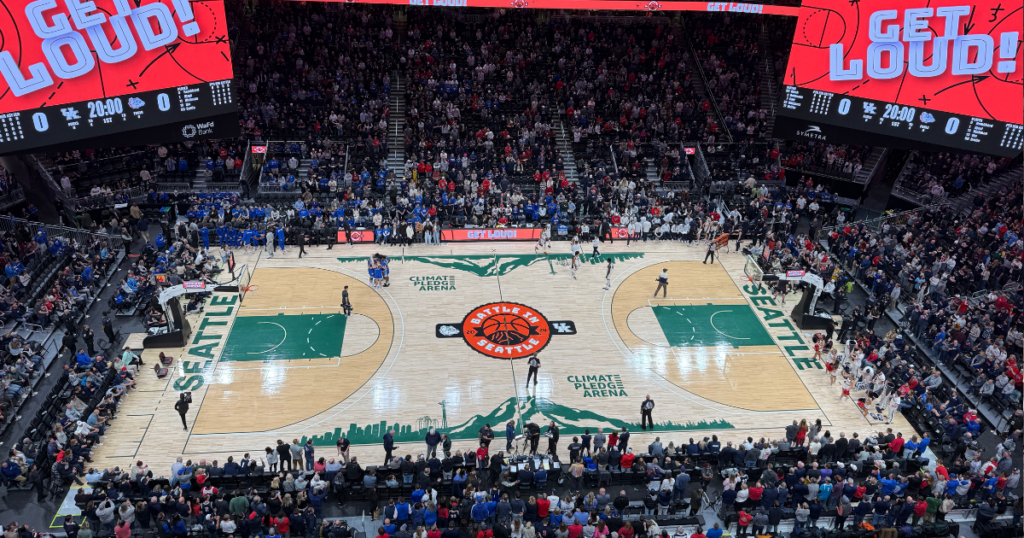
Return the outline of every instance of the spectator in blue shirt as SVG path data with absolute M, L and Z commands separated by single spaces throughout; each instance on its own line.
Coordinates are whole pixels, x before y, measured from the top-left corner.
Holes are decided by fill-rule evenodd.
M 92 359 L 85 352 L 85 351 L 80 349 L 76 355 L 76 359 L 78 367 L 82 369 L 87 369 L 91 367 Z

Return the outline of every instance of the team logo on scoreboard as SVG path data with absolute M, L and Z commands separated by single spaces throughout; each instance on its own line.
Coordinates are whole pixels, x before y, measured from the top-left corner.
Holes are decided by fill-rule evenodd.
M 550 321 L 535 309 L 518 303 L 504 302 L 497 302 L 479 306 L 468 313 L 461 323 L 444 323 L 436 325 L 436 337 L 441 338 L 462 338 L 474 350 L 489 357 L 508 360 L 519 359 L 540 351 L 548 344 L 553 335 L 576 335 L 576 327 L 572 321 Z
M 133 109 L 139 109 L 143 107 L 145 103 L 141 98 L 135 97 L 131 97 L 128 101 L 129 107 Z

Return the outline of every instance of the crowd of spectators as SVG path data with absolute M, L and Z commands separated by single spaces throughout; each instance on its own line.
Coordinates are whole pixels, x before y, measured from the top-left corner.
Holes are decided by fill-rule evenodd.
M 62 189 L 68 197 L 79 200 L 81 207 L 103 206 L 106 200 L 116 196 L 116 193 L 126 191 L 146 185 L 153 179 L 153 172 L 158 164 L 154 160 L 158 147 L 114 147 L 98 149 L 75 150 L 55 153 L 48 156 L 52 167 L 54 178 L 58 180 Z
M 936 363 L 967 375 L 971 389 L 966 396 L 976 409 L 983 404 L 1000 414 L 1007 409 L 1020 406 L 1022 383 L 1020 364 L 1022 353 L 1021 313 L 1024 305 L 1020 290 L 1022 276 L 1021 207 L 1013 202 L 1024 193 L 1018 185 L 1011 189 L 1005 187 L 979 205 L 965 218 L 944 207 L 926 210 L 904 223 L 887 225 L 875 232 L 858 225 L 846 225 L 832 231 L 830 238 L 833 253 L 869 291 L 874 303 L 870 315 L 877 316 L 888 306 L 899 306 L 904 334 L 914 337 Z
M 946 198 L 955 198 L 990 180 L 1010 165 L 1011 159 L 965 153 L 943 152 L 930 152 L 918 151 L 912 157 L 908 166 L 913 166 L 897 187 L 916 194 L 927 200 L 938 202 Z
M 671 156 L 665 166 L 660 166 L 668 147 L 676 148 L 683 141 L 714 143 L 720 127 L 710 112 L 711 103 L 696 90 L 692 80 L 697 77 L 682 29 L 651 20 L 623 25 L 568 18 L 554 25 L 553 43 L 558 54 L 555 89 L 559 109 L 568 120 L 566 128 L 572 130 L 574 153 L 583 170 L 594 165 L 596 160 L 612 161 L 606 149 L 612 145 L 619 173 L 634 180 L 646 174 L 646 157 L 655 158 L 660 177 L 668 173 L 677 179 L 683 179 L 681 167 L 678 172 Z
M 0 356 L 4 365 L 0 373 L 0 420 L 4 429 L 15 417 L 15 412 L 33 392 L 35 381 L 43 372 L 43 349 L 40 341 L 29 339 L 34 332 L 48 333 L 60 327 L 67 334 L 77 334 L 81 329 L 78 324 L 86 307 L 97 292 L 103 276 L 116 258 L 105 241 L 94 237 L 86 245 L 61 237 L 48 237 L 46 230 L 41 228 L 34 236 L 26 226 L 16 226 L 13 232 L 3 232 L 0 260 L 4 270 L 0 292 L 0 322 L 4 330 L 0 338 Z
M 658 178 L 676 182 L 694 179 L 677 143 L 692 140 L 715 146 L 719 127 L 707 98 L 699 94 L 692 83 L 695 65 L 682 29 L 657 18 L 625 25 L 555 17 L 547 26 L 537 26 L 534 14 L 515 11 L 471 22 L 436 11 L 421 11 L 410 19 L 404 36 L 394 36 L 389 9 L 314 4 L 298 6 L 256 5 L 242 33 L 238 72 L 243 137 L 261 140 L 291 140 L 299 145 L 278 156 L 281 164 L 319 154 L 315 164 L 348 162 L 349 179 L 340 166 L 267 169 L 263 181 L 282 190 L 305 189 L 321 194 L 342 183 L 375 190 L 378 173 L 388 181 L 387 161 L 391 87 L 396 72 L 405 80 L 405 121 L 401 134 L 406 156 L 405 178 L 444 180 L 447 187 L 462 182 L 522 184 L 525 190 L 549 191 L 564 178 L 565 168 L 554 141 L 564 128 L 579 161 L 579 172 L 597 182 L 613 167 L 618 179 L 637 182 L 647 174 L 647 158 L 652 158 Z M 217 179 L 237 173 L 238 159 L 217 157 L 217 148 L 201 143 L 134 150 L 94 150 L 52 157 L 62 169 L 62 187 L 82 197 L 80 209 L 98 208 L 124 201 L 132 189 L 157 181 L 190 182 L 195 170 L 207 171 Z M 730 16 L 743 30 L 707 26 L 716 44 L 724 31 L 739 44 L 721 54 L 737 59 L 757 47 L 756 18 Z M 758 71 L 755 59 L 753 64 L 723 65 L 723 101 L 756 102 L 757 87 L 728 83 L 736 69 Z M 239 142 L 221 141 L 231 157 L 239 153 Z M 108 174 L 88 173 L 89 163 L 98 164 Z M 760 111 L 743 121 L 764 125 Z M 748 161 L 737 156 L 719 168 Z M 749 89 L 742 100 L 734 94 Z
M 527 53 L 537 39 L 547 39 L 526 16 L 505 16 L 498 25 L 470 26 L 456 23 L 444 14 L 432 13 L 416 18 L 403 45 L 405 53 L 400 60 L 406 82 L 406 122 L 403 134 L 406 155 L 405 176 L 435 182 L 445 175 L 448 181 L 479 180 L 489 176 L 492 181 L 528 182 L 532 176 L 540 184 L 541 176 L 558 178 L 564 167 L 555 148 L 551 106 L 546 79 L 548 60 L 543 55 Z
M 340 230 L 373 229 L 380 241 L 397 234 L 406 235 L 413 242 L 427 241 L 423 228 L 478 227 L 568 227 L 571 233 L 604 237 L 612 227 L 636 226 L 638 235 L 673 233 L 678 237 L 711 233 L 711 227 L 750 238 L 771 233 L 783 242 L 793 232 L 800 217 L 806 217 L 814 231 L 837 209 L 834 195 L 815 183 L 803 181 L 798 187 L 760 186 L 751 179 L 747 181 L 753 195 L 752 202 L 724 216 L 722 202 L 690 199 L 686 190 L 632 179 L 584 174 L 579 183 L 549 180 L 541 194 L 525 194 L 505 178 L 496 182 L 488 178 L 448 182 L 443 175 L 436 183 L 417 183 L 407 179 L 399 181 L 382 172 L 374 179 L 365 171 L 337 184 L 331 179 L 324 190 L 310 182 L 300 198 L 287 202 L 244 202 L 228 193 L 150 192 L 149 202 L 187 204 L 184 213 L 199 233 L 225 227 L 240 235 L 250 229 L 251 246 L 273 245 L 278 228 L 283 229 L 287 243 L 325 244 Z
M 161 181 L 193 185 L 198 173 L 203 173 L 209 182 L 237 182 L 246 147 L 244 142 L 236 139 L 195 141 L 151 145 L 68 151 L 49 155 L 53 173 L 66 195 L 74 201 L 76 210 L 83 212 L 127 203 Z
M 295 140 L 305 142 L 310 149 L 323 146 L 328 141 L 338 141 L 350 145 L 369 160 L 370 154 L 387 153 L 387 128 L 394 63 L 390 12 L 382 7 L 360 9 L 354 6 L 313 4 L 296 5 L 271 3 L 256 5 L 249 21 L 249 30 L 244 49 L 237 54 L 244 61 L 237 74 L 241 90 L 240 106 L 243 137 L 259 140 Z
M 854 178 L 862 169 L 867 158 L 875 148 L 868 146 L 823 143 L 816 141 L 789 141 L 783 149 L 782 166 L 805 172 L 845 178 Z
M 147 326 L 153 316 L 162 316 L 154 298 L 160 287 L 178 284 L 183 280 L 207 280 L 218 271 L 219 258 L 202 255 L 185 241 L 174 242 L 157 252 L 155 245 L 148 245 L 118 283 L 100 322 L 106 341 L 100 340 L 90 325 L 80 323 L 90 299 L 104 290 L 100 286 L 114 259 L 105 244 L 98 240 L 88 245 L 62 247 L 69 260 L 33 310 L 5 297 L 0 302 L 3 317 L 37 324 L 42 331 L 55 324 L 64 330 L 58 357 L 69 358 L 61 368 L 61 377 L 22 440 L 3 464 L 3 483 L 36 486 L 39 500 L 59 494 L 63 485 L 72 482 L 83 484 L 90 476 L 88 470 L 92 448 L 102 443 L 106 429 L 126 394 L 133 389 L 142 361 L 126 347 L 121 353 L 114 346 L 118 340 L 111 318 L 126 303 L 132 303 L 147 314 Z M 27 397 L 22 384 L 27 376 L 40 375 L 41 351 L 37 342 L 26 342 L 12 331 L 0 338 L 4 353 L 12 356 L 12 365 L 4 371 L 5 398 Z M 199 309 L 207 294 L 196 294 L 188 304 L 189 311 Z M 9 274 L 18 266 L 12 261 L 6 266 Z M 112 530 L 107 528 L 97 527 L 97 533 Z
M 715 98 L 734 141 L 766 139 L 770 134 L 767 130 L 768 111 L 763 108 L 760 101 L 761 61 L 766 52 L 760 50 L 761 27 L 764 22 L 761 18 L 715 14 L 699 17 L 692 23 L 696 31 L 692 42 L 706 77 L 708 94 Z
M 792 522 L 794 529 L 818 527 L 821 518 L 832 518 L 832 528 L 892 528 L 945 521 L 952 509 L 978 505 L 977 531 L 997 516 L 1013 513 L 1015 526 L 1021 519 L 1021 503 L 1012 494 L 1020 485 L 1020 474 L 1009 457 L 1015 440 L 1007 438 L 1000 446 L 1004 453 L 973 471 L 961 462 L 926 467 L 930 439 L 887 430 L 864 436 L 829 432 L 820 422 L 795 421 L 775 440 L 747 438 L 721 443 L 717 436 L 664 445 L 659 437 L 646 447 L 632 445 L 626 428 L 607 437 L 601 430 L 574 437 L 564 452 L 548 454 L 564 462 L 558 471 L 526 466 L 514 472 L 505 463 L 503 451 L 492 443 L 493 435 L 483 431 L 478 451 L 453 451 L 443 435 L 428 433 L 426 454 L 397 456 L 383 466 L 364 468 L 343 437 L 335 447 L 314 446 L 312 441 L 279 441 L 263 453 L 210 461 L 177 459 L 166 475 L 138 460 L 130 469 L 89 469 L 80 473 L 93 491 L 78 490 L 74 500 L 83 510 L 85 522 L 68 517 L 63 525 L 69 536 L 91 527 L 99 534 L 135 529 L 182 536 L 196 524 L 210 536 L 265 536 L 347 537 L 353 535 L 346 522 L 326 519 L 325 505 L 330 496 L 342 503 L 355 498 L 369 501 L 379 536 L 427 537 L 432 536 L 586 536 L 719 538 L 735 524 L 738 535 L 778 532 L 780 524 Z M 706 508 L 704 492 L 722 487 L 720 516 L 725 523 L 692 524 L 694 532 L 659 526 L 658 520 L 691 516 Z M 613 486 L 613 471 L 621 484 L 645 484 L 638 508 L 623 488 L 616 496 L 601 485 Z M 565 486 L 547 489 L 560 474 L 566 478 Z M 516 432 L 507 434 L 506 451 Z M 241 479 L 251 486 L 238 488 Z

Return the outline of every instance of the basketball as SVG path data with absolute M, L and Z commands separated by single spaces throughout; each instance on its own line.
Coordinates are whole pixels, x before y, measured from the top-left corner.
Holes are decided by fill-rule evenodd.
M 492 342 L 499 345 L 518 345 L 525 341 L 530 335 L 530 327 L 528 323 L 518 315 L 510 314 L 498 314 L 488 318 L 482 323 L 481 328 L 485 337 Z

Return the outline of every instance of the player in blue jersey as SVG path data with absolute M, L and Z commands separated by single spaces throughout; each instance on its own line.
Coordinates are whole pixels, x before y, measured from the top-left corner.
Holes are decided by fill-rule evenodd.
M 275 232 L 278 247 L 284 255 L 285 252 L 285 233 L 282 227 L 278 226 Z
M 389 260 L 387 256 L 379 255 L 379 263 L 382 269 L 383 287 L 387 287 L 390 285 L 389 278 Z
M 371 261 L 370 278 L 371 286 L 378 289 L 382 287 L 381 283 L 383 276 L 383 270 L 380 265 L 376 264 L 371 257 Z
M 253 252 L 253 240 L 254 234 L 252 228 L 246 228 L 242 235 L 242 241 L 245 248 L 244 253 L 248 254 Z

